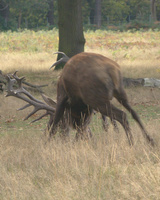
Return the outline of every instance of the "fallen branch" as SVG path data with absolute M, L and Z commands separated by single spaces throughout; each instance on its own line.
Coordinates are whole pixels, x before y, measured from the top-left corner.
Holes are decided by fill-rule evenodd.
M 123 83 L 125 87 L 141 86 L 148 87 L 156 87 L 160 88 L 160 81 L 159 79 L 151 78 L 140 78 L 136 79 L 128 78 L 123 78 Z

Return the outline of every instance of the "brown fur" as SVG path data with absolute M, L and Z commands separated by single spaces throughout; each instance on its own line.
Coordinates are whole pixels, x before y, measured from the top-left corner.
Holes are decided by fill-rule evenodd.
M 55 134 L 55 130 L 58 123 L 63 117 L 65 109 L 70 115 L 70 124 L 78 130 L 77 139 L 81 135 L 83 135 L 90 121 L 91 115 L 94 109 L 104 115 L 110 117 L 112 122 L 115 120 L 121 123 L 126 133 L 130 145 L 134 144 L 133 143 L 133 139 L 127 118 L 126 113 L 120 110 L 111 104 L 110 100 L 114 97 L 130 112 L 139 125 L 145 138 L 153 145 L 153 141 L 147 133 L 138 116 L 134 110 L 129 105 L 126 93 L 123 87 L 122 77 L 119 65 L 115 62 L 99 54 L 91 53 L 81 53 L 71 57 L 65 65 L 58 83 L 57 92 L 57 100 L 56 111 L 52 129 L 51 134 Z

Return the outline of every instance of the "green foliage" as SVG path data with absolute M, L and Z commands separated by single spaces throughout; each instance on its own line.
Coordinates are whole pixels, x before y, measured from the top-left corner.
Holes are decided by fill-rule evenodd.
M 46 24 L 46 18 L 48 7 L 47 0 L 35 0 L 31 1 L 27 0 L 15 0 L 13 6 L 11 2 L 12 7 L 11 12 L 14 17 L 15 15 L 15 18 L 19 18 L 21 14 L 22 16 L 22 20 L 20 26 L 20 27 L 25 28 L 33 28 L 38 26 L 39 25 L 44 26 L 42 25 Z
M 14 22 L 13 24 L 16 30 L 17 26 L 19 28 L 34 28 L 40 26 L 46 26 L 47 22 L 47 13 L 49 8 L 47 0 L 31 0 L 33 1 L 27 0 L 17 0 L 11 1 L 13 0 L 7 0 L 9 1 L 5 1 L 6 5 L 9 4 L 9 8 L 10 15 L 9 22 L 13 22 L 12 21 L 16 22 L 16 26 Z M 2 20 L 0 24 L 3 29 L 4 20 Z M 13 30 L 12 25 L 11 27 L 8 23 L 7 28 Z
M 49 9 L 49 3 L 53 0 L 31 0 L 33 1 L 27 0 L 0 0 L 0 30 L 17 30 L 17 28 L 25 29 L 23 28 L 32 29 L 52 29 L 53 25 L 49 28 L 47 17 Z M 119 25 L 137 20 L 138 21 L 144 21 L 148 23 L 150 22 L 150 0 L 103 0 L 102 3 L 102 12 L 101 16 L 102 22 L 102 27 L 105 27 L 109 25 Z M 83 22 L 86 26 L 90 28 L 94 26 L 95 4 L 95 0 L 83 0 L 82 3 L 83 18 Z M 57 1 L 59 0 L 54 0 L 54 28 L 58 23 L 58 14 Z M 160 20 L 160 1 L 156 1 L 157 20 Z M 9 13 L 8 18 L 6 23 L 5 14 L 3 8 L 7 5 L 9 5 Z
M 129 13 L 130 8 L 126 1 L 122 0 L 116 1 L 118 0 L 104 0 L 102 3 L 102 21 L 108 22 L 109 21 L 115 22 L 115 23 L 126 20 L 127 17 Z
M 25 29 L 24 31 L 20 31 L 16 32 L 7 31 L 6 33 L 0 33 L 0 51 L 2 52 L 11 51 L 17 52 L 15 51 L 30 52 L 44 52 L 42 51 L 51 52 L 49 51 L 53 52 L 53 49 L 57 49 L 58 47 L 58 33 L 57 29 L 53 29 L 49 31 L 45 31 L 41 30 L 36 32 Z
M 136 0 L 128 0 L 128 2 L 130 6 L 130 15 L 133 16 L 134 20 L 135 18 L 138 19 L 145 21 L 149 21 L 150 11 L 150 1 L 146 0 L 140 0 L 142 1 Z

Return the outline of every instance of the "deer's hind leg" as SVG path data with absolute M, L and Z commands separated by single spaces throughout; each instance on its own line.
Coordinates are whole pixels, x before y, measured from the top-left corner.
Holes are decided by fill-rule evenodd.
M 114 106 L 109 102 L 106 103 L 108 104 L 102 104 L 97 108 L 101 114 L 108 116 L 113 123 L 115 119 L 117 121 L 123 126 L 123 127 L 125 131 L 126 135 L 128 139 L 129 144 L 132 145 L 133 145 L 133 137 L 130 129 L 129 124 L 126 113 L 122 111 Z
M 153 140 L 148 134 L 141 121 L 138 115 L 129 104 L 126 93 L 122 87 L 120 90 L 121 91 L 115 91 L 115 98 L 130 112 L 134 120 L 137 122 L 140 127 L 142 131 L 143 136 L 144 136 L 149 143 L 153 146 L 154 146 L 154 142 Z

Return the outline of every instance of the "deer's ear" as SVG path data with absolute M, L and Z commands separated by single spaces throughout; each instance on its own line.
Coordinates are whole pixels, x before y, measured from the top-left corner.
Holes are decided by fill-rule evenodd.
M 54 109 L 56 106 L 56 102 L 49 97 L 43 94 L 41 94 L 43 99 L 48 105 L 53 107 Z

